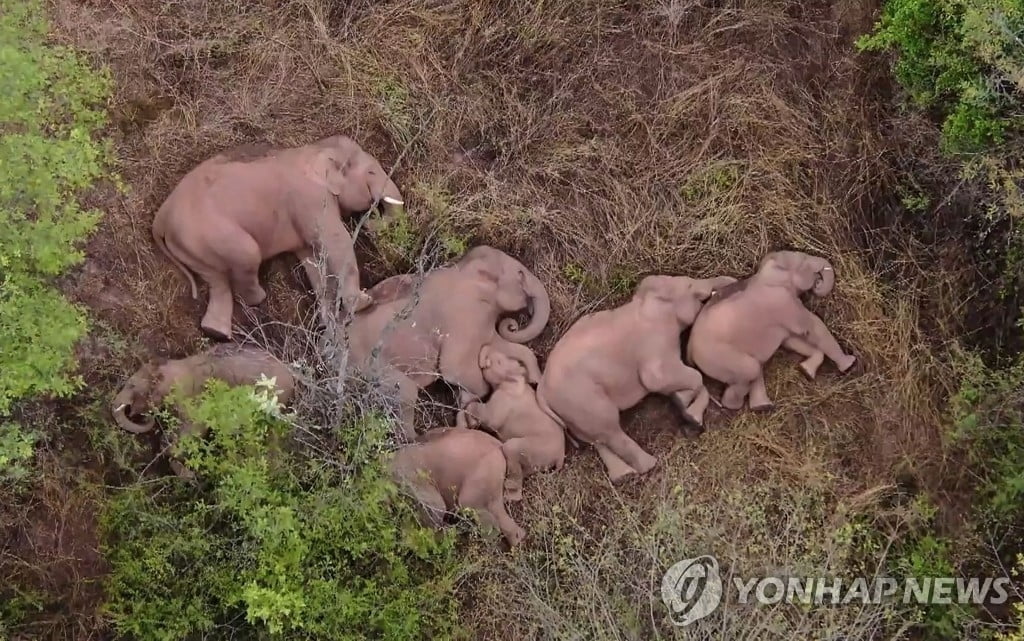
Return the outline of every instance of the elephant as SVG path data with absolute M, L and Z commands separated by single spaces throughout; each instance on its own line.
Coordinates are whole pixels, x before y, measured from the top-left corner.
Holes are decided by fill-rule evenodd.
M 415 277 L 407 274 L 392 277 L 377 284 L 368 292 L 375 303 L 354 315 L 347 329 L 351 360 L 357 369 L 367 372 L 379 362 L 385 383 L 397 386 L 401 410 L 401 426 L 409 439 L 415 438 L 414 416 L 418 391 L 441 378 L 460 388 L 459 407 L 465 407 L 470 401 L 484 397 L 490 391 L 479 366 L 479 355 L 483 345 L 490 345 L 526 364 L 527 372 L 535 382 L 541 377 L 535 354 L 522 344 L 537 337 L 547 325 L 550 313 L 550 299 L 541 281 L 516 259 L 493 247 L 481 245 L 471 248 L 453 264 L 428 271 L 417 289 Z M 525 309 L 531 315 L 529 323 L 522 327 L 507 315 Z
M 682 362 L 680 336 L 682 330 L 693 322 L 705 300 L 716 290 L 737 280 L 727 276 L 704 279 L 665 275 L 650 275 L 641 280 L 631 300 L 616 308 L 587 314 L 576 321 L 556 344 L 549 355 L 537 393 L 539 406 L 578 439 L 594 445 L 612 482 L 616 483 L 634 474 L 645 474 L 657 464 L 656 458 L 642 449 L 620 426 L 620 411 L 631 408 L 652 392 L 669 396 L 681 410 L 685 421 L 701 430 L 709 396 L 700 373 Z
M 459 416 L 468 424 L 480 424 L 494 432 L 502 442 L 502 449 L 507 459 L 507 477 L 505 481 L 506 499 L 513 501 L 521 500 L 523 477 L 545 470 L 562 468 L 565 456 L 565 435 L 562 427 L 539 407 L 535 391 L 531 386 L 525 364 L 487 345 L 480 352 L 480 367 L 486 380 L 493 390 L 486 403 L 472 401 Z
M 110 408 L 116 423 L 125 430 L 137 434 L 152 431 L 156 419 L 148 413 L 160 406 L 173 389 L 177 389 L 183 399 L 199 395 L 208 380 L 219 379 L 233 386 L 257 383 L 261 376 L 273 378 L 278 401 L 286 406 L 294 397 L 295 379 L 289 367 L 265 350 L 230 343 L 217 345 L 206 351 L 185 358 L 146 363 L 132 375 L 112 400 Z M 183 434 L 194 434 L 200 436 L 205 433 L 205 428 L 194 424 L 185 416 L 183 408 L 176 404 L 175 410 L 182 422 L 180 433 L 169 438 L 173 446 Z M 193 475 L 180 462 L 171 459 L 171 468 L 180 476 L 190 479 Z M 131 417 L 144 418 L 140 422 Z
M 778 251 L 767 254 L 761 261 L 755 274 L 721 291 L 706 304 L 695 320 L 687 346 L 687 360 L 709 377 L 727 385 L 720 401 L 724 407 L 734 410 L 742 408 L 746 398 L 752 410 L 769 410 L 773 405 L 766 391 L 762 367 L 781 346 L 805 357 L 799 368 L 812 380 L 826 356 L 835 363 L 840 372 L 846 372 L 854 365 L 856 357 L 846 354 L 820 318 L 804 307 L 800 296 L 808 291 L 821 298 L 832 291 L 835 281 L 834 268 L 827 259 L 795 251 Z
M 402 194 L 379 162 L 348 137 L 339 134 L 303 146 L 283 148 L 236 148 L 204 160 L 181 179 L 157 211 L 151 229 L 156 244 L 189 281 L 193 299 L 198 297 L 193 271 L 209 285 L 209 302 L 199 327 L 217 340 L 230 340 L 234 295 L 238 295 L 246 305 L 260 305 L 267 296 L 259 282 L 258 269 L 263 261 L 285 252 L 293 252 L 300 260 L 315 292 L 323 292 L 321 305 L 324 315 L 340 289 L 343 304 L 349 312 L 366 306 L 370 301 L 359 285 L 359 273 L 351 236 L 341 220 L 342 213 L 363 212 L 382 200 L 386 218 L 399 216 L 405 203 Z M 326 289 L 315 259 L 322 257 L 326 264 Z
M 499 440 L 481 431 L 455 427 L 429 430 L 412 443 L 399 448 L 388 463 L 389 475 L 395 483 L 408 489 L 418 501 L 421 520 L 430 527 L 439 528 L 442 524 L 446 513 L 462 508 L 472 509 L 478 516 L 481 524 L 488 529 L 496 527 L 501 531 L 510 547 L 515 547 L 525 538 L 525 532 L 509 515 L 504 505 L 503 487 L 506 471 L 506 460 Z

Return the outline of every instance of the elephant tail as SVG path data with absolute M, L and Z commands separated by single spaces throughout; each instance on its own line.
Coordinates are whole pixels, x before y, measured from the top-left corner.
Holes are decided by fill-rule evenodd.
M 198 298 L 198 292 L 195 280 L 188 268 L 175 256 L 171 252 L 166 243 L 162 229 L 158 229 L 157 221 L 154 221 L 153 232 L 153 237 L 155 242 L 162 252 L 186 277 L 190 285 L 192 298 L 194 299 Z M 159 220 L 160 212 L 157 215 Z

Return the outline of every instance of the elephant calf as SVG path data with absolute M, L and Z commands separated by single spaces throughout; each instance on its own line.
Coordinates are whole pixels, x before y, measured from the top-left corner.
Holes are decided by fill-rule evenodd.
M 563 428 L 538 406 L 535 392 L 527 380 L 527 367 L 520 361 L 486 345 L 480 352 L 480 365 L 485 379 L 494 389 L 486 404 L 474 400 L 464 411 L 471 423 L 478 422 L 496 433 L 503 443 L 502 448 L 507 460 L 507 477 L 505 481 L 505 494 L 507 499 L 515 501 L 522 499 L 522 478 L 539 471 L 562 468 L 565 455 L 565 437 Z
M 114 398 L 111 404 L 112 415 L 119 426 L 132 433 L 145 433 L 153 429 L 156 420 L 148 413 L 160 406 L 173 388 L 179 389 L 184 399 L 200 394 L 209 379 L 220 379 L 233 386 L 257 383 L 261 376 L 274 379 L 279 402 L 286 404 L 293 398 L 295 383 L 291 370 L 270 353 L 261 349 L 222 343 L 202 353 L 185 358 L 146 364 L 132 376 Z M 191 423 L 184 415 L 183 408 L 179 406 L 174 408 L 182 421 L 180 433 L 169 438 L 175 444 L 181 434 L 194 433 L 202 435 L 206 428 Z M 180 476 L 191 478 L 193 474 L 172 458 L 170 467 Z
M 845 353 L 820 318 L 805 308 L 799 297 L 808 290 L 820 297 L 829 294 L 834 286 L 835 274 L 832 265 L 825 259 L 794 251 L 781 251 L 768 254 L 762 260 L 755 275 L 723 291 L 707 303 L 695 320 L 687 346 L 687 360 L 695 365 L 706 375 L 727 385 L 721 402 L 727 409 L 741 409 L 749 394 L 749 407 L 754 410 L 767 410 L 774 405 L 767 395 L 762 367 L 781 346 L 806 357 L 800 368 L 809 379 L 813 379 L 826 356 L 844 373 L 855 364 L 855 357 Z
M 499 440 L 483 432 L 456 427 L 432 430 L 418 437 L 416 442 L 400 448 L 389 463 L 390 476 L 396 483 L 409 489 L 420 504 L 421 516 L 426 525 L 437 528 L 442 525 L 446 513 L 462 507 L 471 509 L 478 515 L 481 525 L 489 529 L 498 528 L 512 547 L 518 545 L 525 536 L 525 531 L 511 518 L 504 505 L 503 487 L 506 471 L 506 460 Z

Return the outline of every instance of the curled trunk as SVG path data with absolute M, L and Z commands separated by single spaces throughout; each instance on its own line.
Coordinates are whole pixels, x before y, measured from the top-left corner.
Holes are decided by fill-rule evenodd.
M 128 416 L 132 411 L 132 407 L 131 403 L 133 394 L 131 390 L 125 390 L 116 396 L 112 403 L 111 410 L 113 417 L 118 425 L 123 429 L 132 433 L 139 434 L 148 432 L 152 430 L 156 421 L 151 417 L 142 423 L 133 422 Z
M 810 258 L 807 263 L 809 268 L 816 272 L 817 277 L 813 286 L 812 291 L 814 295 L 819 297 L 828 295 L 832 291 L 835 281 L 835 273 L 831 264 L 828 260 L 821 258 Z
M 525 343 L 539 336 L 546 326 L 550 315 L 550 299 L 541 281 L 530 271 L 523 266 L 522 270 L 525 275 L 525 289 L 528 299 L 528 305 L 527 310 L 530 315 L 530 321 L 525 327 L 519 328 L 517 323 L 514 319 L 506 318 L 499 323 L 498 332 L 501 337 L 513 343 Z

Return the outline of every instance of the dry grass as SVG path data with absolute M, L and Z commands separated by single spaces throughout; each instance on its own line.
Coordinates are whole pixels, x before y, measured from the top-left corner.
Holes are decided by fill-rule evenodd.
M 90 247 L 90 263 L 68 286 L 98 317 L 154 354 L 176 357 L 198 349 L 201 302 L 190 300 L 183 280 L 153 247 L 148 230 L 153 213 L 178 179 L 201 159 L 238 143 L 300 144 L 333 133 L 349 133 L 396 174 L 419 232 L 497 245 L 533 268 L 549 288 L 555 309 L 551 325 L 534 346 L 542 356 L 579 314 L 623 302 L 640 276 L 658 271 L 699 276 L 748 273 L 765 252 L 789 246 L 829 256 L 838 268 L 836 292 L 813 307 L 863 362 L 863 373 L 841 378 L 828 369 L 811 385 L 796 373 L 794 357 L 779 357 L 768 367 L 768 386 L 778 408 L 768 415 L 709 413 L 710 430 L 696 442 L 680 438 L 669 404 L 654 398 L 624 416 L 630 432 L 662 461 L 652 475 L 612 488 L 592 451 L 571 451 L 565 470 L 528 480 L 526 501 L 513 514 L 531 533 L 525 552 L 495 559 L 493 548 L 477 546 L 480 568 L 464 585 L 465 621 L 484 638 L 650 638 L 673 635 L 655 591 L 663 566 L 687 553 L 727 552 L 722 540 L 751 549 L 756 521 L 730 520 L 729 496 L 775 488 L 778 503 L 742 503 L 784 520 L 807 495 L 819 504 L 800 538 L 823 541 L 844 522 L 844 504 L 909 472 L 925 488 L 936 489 L 942 466 L 938 432 L 943 373 L 921 333 L 921 310 L 940 285 L 926 287 L 912 256 L 898 246 L 895 261 L 874 261 L 887 238 L 862 234 L 875 200 L 893 181 L 894 140 L 879 130 L 880 107 L 873 95 L 879 69 L 851 55 L 851 38 L 871 26 L 872 0 L 665 0 L 659 4 L 598 0 L 497 4 L 480 0 L 357 2 L 306 0 L 149 2 L 51 0 L 59 35 L 110 66 L 116 82 L 113 132 L 128 193 L 96 196 L 108 215 Z M 295 322 L 308 316 L 308 295 L 290 257 L 266 268 L 270 298 L 254 319 Z M 364 286 L 398 268 L 361 239 Z M 766 548 L 728 556 L 744 569 L 793 557 Z M 109 386 L 111 363 L 101 354 L 85 369 L 92 384 Z M 584 579 L 588 590 L 569 597 Z

